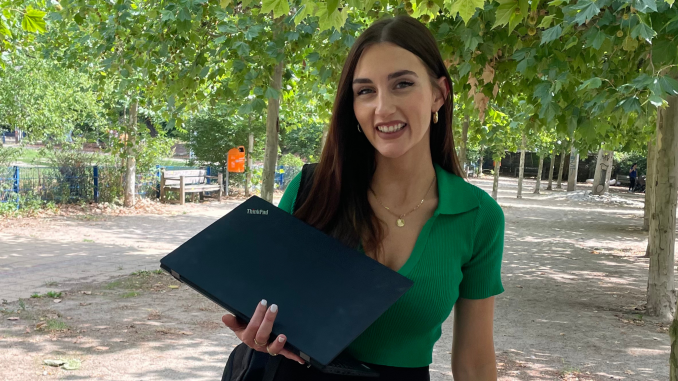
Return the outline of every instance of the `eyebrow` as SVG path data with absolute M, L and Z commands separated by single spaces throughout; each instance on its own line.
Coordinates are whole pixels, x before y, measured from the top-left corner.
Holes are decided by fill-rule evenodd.
M 401 70 L 388 75 L 388 80 L 406 75 L 412 75 L 416 77 L 418 77 L 416 73 L 412 71 L 408 70 Z M 372 83 L 372 80 L 371 80 L 367 78 L 357 78 L 353 80 L 353 84 L 366 83 Z

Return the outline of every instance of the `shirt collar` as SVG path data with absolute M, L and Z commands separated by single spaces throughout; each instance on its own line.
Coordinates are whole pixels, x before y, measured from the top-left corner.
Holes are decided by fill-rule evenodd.
M 460 177 L 454 174 L 448 172 L 437 164 L 434 164 L 438 183 L 438 189 L 439 199 L 438 206 L 435 212 L 437 214 L 448 214 L 446 215 L 460 214 L 474 209 L 479 206 L 479 201 L 474 191 L 473 186 Z

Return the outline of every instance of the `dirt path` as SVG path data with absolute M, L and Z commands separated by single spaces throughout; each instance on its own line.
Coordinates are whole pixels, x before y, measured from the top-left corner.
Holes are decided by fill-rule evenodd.
M 495 340 L 501 380 L 667 380 L 668 372 L 669 337 L 664 326 L 643 314 L 648 262 L 643 257 L 647 236 L 642 230 L 642 196 L 620 193 L 605 201 L 575 201 L 589 197 L 552 191 L 538 196 L 526 192 L 522 200 L 515 199 L 515 179 L 502 179 L 500 198 L 507 224 L 503 274 L 505 293 L 496 298 Z M 145 272 L 129 275 L 136 269 L 124 268 L 114 279 L 67 283 L 65 289 L 57 280 L 45 288 L 54 291 L 67 290 L 56 304 L 50 296 L 0 304 L 0 380 L 68 379 L 119 380 L 218 380 L 228 353 L 238 340 L 219 324 L 222 310 L 167 275 Z M 43 250 L 65 246 L 87 253 L 92 251 L 80 248 L 85 235 L 95 236 L 95 245 L 109 245 L 112 255 L 137 250 L 158 250 L 146 256 L 155 263 L 167 251 L 233 207 L 226 204 L 190 205 L 171 214 L 150 216 L 69 218 L 48 223 L 33 220 L 14 230 L 4 227 L 0 236 L 0 279 L 4 265 L 2 254 L 11 255 L 16 240 L 34 241 L 32 235 L 39 237 Z M 443 325 L 443 337 L 435 346 L 432 380 L 449 380 L 452 318 Z M 42 365 L 44 359 L 79 359 L 80 370 L 67 370 Z M 474 180 L 480 186 L 489 191 L 491 180 Z M 27 299 L 31 290 L 20 290 Z

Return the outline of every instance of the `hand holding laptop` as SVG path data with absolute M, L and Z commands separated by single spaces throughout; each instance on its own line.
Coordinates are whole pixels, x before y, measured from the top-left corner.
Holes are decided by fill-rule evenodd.
M 266 353 L 267 352 L 272 355 L 280 354 L 287 358 L 298 362 L 303 365 L 305 362 L 300 357 L 283 348 L 287 339 L 285 335 L 278 335 L 272 343 L 268 343 L 277 314 L 279 308 L 275 304 L 268 308 L 266 300 L 262 300 L 257 306 L 251 320 L 248 325 L 238 320 L 237 317 L 231 314 L 227 314 L 222 317 L 223 323 L 236 334 L 236 336 L 248 346 L 257 351 Z

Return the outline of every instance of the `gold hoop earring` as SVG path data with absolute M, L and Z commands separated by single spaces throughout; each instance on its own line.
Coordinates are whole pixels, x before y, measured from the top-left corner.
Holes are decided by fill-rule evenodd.
M 438 116 L 438 112 L 435 112 L 433 116 L 433 124 L 437 124 L 439 119 Z
M 362 131 L 360 126 L 358 123 L 357 128 L 360 134 L 361 132 L 362 134 Z

